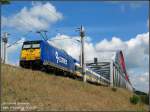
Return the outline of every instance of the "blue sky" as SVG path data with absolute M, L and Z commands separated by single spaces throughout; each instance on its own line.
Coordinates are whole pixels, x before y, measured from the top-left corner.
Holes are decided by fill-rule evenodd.
M 140 3 L 139 7 L 131 7 L 129 3 L 123 2 L 116 3 L 102 2 L 57 2 L 53 1 L 51 2 L 57 9 L 57 10 L 63 13 L 63 19 L 55 24 L 47 31 L 51 32 L 49 33 L 50 37 L 56 35 L 57 31 L 70 35 L 76 35 L 75 28 L 79 27 L 82 23 L 85 26 L 87 35 L 92 37 L 93 42 L 95 42 L 101 40 L 105 38 L 111 39 L 112 36 L 122 37 L 122 40 L 127 40 L 135 36 L 139 33 L 147 32 L 148 30 L 146 26 L 146 22 L 148 18 L 148 5 L 145 1 Z M 2 11 L 2 15 L 7 16 L 9 16 L 13 14 L 18 12 L 25 6 L 29 8 L 33 6 L 32 5 L 31 2 L 12 2 L 12 4 L 3 6 Z M 124 9 L 121 8 L 124 7 Z
M 35 33 L 30 33 L 26 36 L 25 36 L 30 28 L 34 31 L 41 27 L 48 30 L 48 35 L 49 39 L 52 38 L 56 38 L 58 33 L 61 35 L 69 37 L 74 37 L 78 36 L 78 32 L 75 31 L 81 24 L 84 25 L 86 33 L 90 40 L 89 48 L 90 48 L 88 52 L 94 52 L 90 49 L 97 49 L 101 48 L 112 49 L 121 48 L 125 49 L 127 45 L 127 50 L 125 51 L 127 63 L 127 66 L 132 75 L 131 77 L 135 78 L 137 76 L 133 74 L 139 74 L 142 78 L 148 75 L 141 75 L 149 73 L 148 67 L 149 63 L 147 63 L 148 61 L 149 54 L 145 53 L 144 49 L 149 49 L 148 45 L 149 35 L 148 27 L 149 15 L 149 10 L 148 12 L 149 7 L 148 2 L 130 2 L 132 1 L 126 2 L 111 2 L 113 1 L 107 2 L 64 2 L 52 1 L 50 2 L 11 2 L 11 4 L 2 6 L 2 16 L 1 14 L 2 22 L 2 32 L 6 31 L 10 33 L 9 44 L 10 44 L 19 39 L 24 38 L 25 40 L 29 40 L 42 39 L 39 35 Z M 19 57 L 20 44 L 8 49 L 8 63 L 18 63 Z M 133 53 L 134 49 L 139 49 L 137 58 L 133 61 Z M 144 82 L 140 89 L 144 91 L 148 91 L 148 87 Z M 47 11 L 47 8 L 49 8 L 48 12 L 43 12 L 38 9 L 39 7 L 44 10 Z M 140 61 L 144 63 L 140 67 Z M 67 46 L 63 47 L 67 50 Z M 139 84 L 135 84 L 137 88 Z M 22 18 L 24 22 L 20 21 Z M 133 43 L 134 47 L 131 45 Z
M 55 26 L 57 27 L 62 26 L 72 27 L 76 27 L 80 25 L 81 24 L 85 25 L 87 31 L 87 35 L 91 36 L 95 39 L 92 40 L 100 40 L 104 38 L 109 38 L 115 35 L 123 38 L 123 40 L 126 40 L 130 38 L 135 36 L 138 33 L 146 32 L 147 30 L 147 28 L 145 26 L 146 23 L 144 22 L 147 20 L 148 16 L 148 5 L 144 5 L 138 9 L 136 9 L 136 10 L 130 7 L 127 3 L 123 4 L 121 3 L 115 4 L 111 4 L 103 2 L 68 2 L 70 3 L 63 2 L 65 3 L 60 2 L 55 3 L 51 2 L 63 13 L 64 13 L 64 18 L 65 18 L 63 22 L 59 22 L 61 23 Z M 125 11 L 120 10 L 120 9 L 122 5 L 125 7 Z M 72 34 L 72 32 L 66 31 L 68 33 Z

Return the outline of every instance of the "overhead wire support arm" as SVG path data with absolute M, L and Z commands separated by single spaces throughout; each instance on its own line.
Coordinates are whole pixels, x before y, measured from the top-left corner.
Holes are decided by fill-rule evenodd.
M 40 30 L 35 33 L 39 33 L 46 42 L 48 39 L 46 33 L 48 31 L 44 30 Z M 44 32 L 45 36 L 41 33 Z
M 42 37 L 45 41 L 45 37 L 42 35 L 41 31 L 37 31 L 36 33 L 39 33 Z
M 45 30 L 42 32 L 44 32 L 46 39 L 47 41 L 48 39 L 47 34 L 45 33 L 49 32 Z

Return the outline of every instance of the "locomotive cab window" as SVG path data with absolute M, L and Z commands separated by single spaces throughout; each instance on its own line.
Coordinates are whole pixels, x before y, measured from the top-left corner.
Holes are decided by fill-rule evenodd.
M 31 48 L 31 44 L 24 44 L 23 47 L 23 49 L 27 49 Z
M 32 48 L 40 48 L 40 44 L 32 44 Z
M 40 48 L 40 44 L 24 44 L 23 47 L 23 49 L 27 49 L 34 48 L 32 49 L 39 48 Z

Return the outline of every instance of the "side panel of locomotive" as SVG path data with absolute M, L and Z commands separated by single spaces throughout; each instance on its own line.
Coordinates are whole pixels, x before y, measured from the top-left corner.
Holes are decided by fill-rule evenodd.
M 55 67 L 61 69 L 65 71 L 68 71 L 72 73 L 75 71 L 75 67 L 74 62 L 75 60 L 64 51 L 60 49 L 54 47 L 48 43 L 44 41 L 42 41 L 41 44 L 41 59 L 43 63 L 43 65 L 47 65 Z

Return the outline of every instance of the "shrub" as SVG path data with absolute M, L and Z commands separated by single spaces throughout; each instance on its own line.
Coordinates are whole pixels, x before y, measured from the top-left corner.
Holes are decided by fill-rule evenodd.
M 130 102 L 134 104 L 137 104 L 140 100 L 139 96 L 135 95 L 134 94 L 131 98 L 130 96 Z
M 117 91 L 117 88 L 113 87 L 112 90 L 112 91 L 116 92 L 114 91 Z
M 142 103 L 143 101 L 143 103 L 148 105 L 149 103 L 149 95 L 139 95 L 141 100 Z
M 149 105 L 149 95 L 148 93 L 145 97 L 145 103 Z

